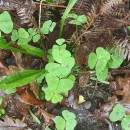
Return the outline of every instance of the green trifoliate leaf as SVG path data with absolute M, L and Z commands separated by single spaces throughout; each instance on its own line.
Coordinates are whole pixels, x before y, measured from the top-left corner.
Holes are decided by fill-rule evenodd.
M 93 52 L 91 53 L 90 54 L 88 60 L 88 65 L 90 69 L 94 69 L 95 66 L 97 61 L 97 57 L 95 53 Z
M 76 117 L 74 113 L 67 111 L 69 110 L 64 110 L 62 113 L 63 116 L 66 121 L 69 121 L 75 119 Z
M 49 21 L 45 21 L 43 24 L 43 25 L 40 30 L 43 34 L 49 34 L 49 32 L 52 32 L 56 24 L 57 23 L 50 21 L 52 20 L 47 20 Z
M 113 109 L 113 110 L 110 114 L 109 119 L 113 122 L 119 121 L 120 120 L 124 117 L 125 113 L 123 106 L 120 104 L 116 104 Z

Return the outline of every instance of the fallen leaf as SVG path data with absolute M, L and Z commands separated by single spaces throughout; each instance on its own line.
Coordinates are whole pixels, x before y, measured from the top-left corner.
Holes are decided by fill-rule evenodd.
M 5 121 L 0 121 L 0 130 L 25 130 L 25 129 L 27 126 L 25 123 L 18 119 L 15 120 L 15 121 L 11 118 L 10 118 L 7 116 L 6 116 L 2 119 Z

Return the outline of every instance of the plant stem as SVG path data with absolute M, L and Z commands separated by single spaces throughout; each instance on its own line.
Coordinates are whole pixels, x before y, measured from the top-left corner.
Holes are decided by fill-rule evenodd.
M 69 0 L 68 6 L 67 7 L 62 17 L 60 29 L 59 38 L 61 38 L 62 34 L 65 21 L 67 16 L 77 1 L 78 0 Z
M 39 29 L 40 31 L 41 23 L 41 8 L 43 0 L 41 0 L 40 3 L 39 16 Z

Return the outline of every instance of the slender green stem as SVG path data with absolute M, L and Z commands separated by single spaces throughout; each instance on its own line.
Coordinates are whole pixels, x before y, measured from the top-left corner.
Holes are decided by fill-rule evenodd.
M 68 6 L 67 7 L 62 17 L 60 29 L 59 38 L 61 38 L 62 34 L 65 21 L 67 16 L 77 1 L 78 0 L 69 0 Z

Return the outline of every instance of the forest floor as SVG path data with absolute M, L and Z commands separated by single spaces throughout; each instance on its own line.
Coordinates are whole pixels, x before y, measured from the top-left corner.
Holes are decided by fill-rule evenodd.
M 52 103 L 52 100 L 47 101 L 43 88 L 47 86 L 47 83 L 44 78 L 30 82 L 26 85 L 18 86 L 15 91 L 10 89 L 6 91 L 2 89 L 2 85 L 7 88 L 6 85 L 8 86 L 13 85 L 13 80 L 5 81 L 4 85 L 0 82 L 0 97 L 1 102 L 0 111 L 0 130 L 55 130 L 56 128 L 54 121 L 57 116 L 61 116 L 63 110 L 67 110 L 75 114 L 77 123 L 74 130 L 130 130 L 130 61 L 130 4 L 129 0 L 78 0 L 71 11 L 71 13 L 87 17 L 87 21 L 80 25 L 75 25 L 77 22 L 75 18 L 76 23 L 69 23 L 75 17 L 66 19 L 62 35 L 65 40 L 67 48 L 71 54 L 75 61 L 75 64 L 71 71 L 75 78 L 75 81 L 71 90 L 64 94 L 65 95 L 60 103 Z M 38 70 L 44 68 L 48 63 L 48 49 L 52 48 L 59 37 L 60 28 L 62 16 L 69 2 L 59 1 L 58 0 L 54 2 L 42 2 L 41 7 L 41 26 L 46 20 L 51 20 L 56 23 L 54 30 L 48 34 L 40 34 L 41 38 L 38 44 L 33 42 L 28 43 L 32 46 L 43 49 L 45 53 L 44 57 L 33 56 L 28 54 L 28 46 L 25 48 L 15 44 L 16 42 L 9 41 L 11 38 L 11 34 L 5 35 L 6 39 L 10 46 L 20 49 L 27 50 L 27 54 L 25 54 L 11 50 L 1 49 L 0 52 L 0 78 L 1 80 L 17 72 L 28 70 Z M 29 28 L 26 24 L 24 25 L 19 24 L 19 18 L 15 12 L 16 11 L 9 11 L 9 13 L 14 22 L 15 29 L 22 28 L 28 30 Z M 40 2 L 34 2 L 36 6 L 33 16 L 37 25 L 39 24 L 39 18 L 38 20 L 39 12 Z M 111 118 L 110 115 L 115 105 L 122 105 L 116 110 L 115 119 Z M 106 63 L 105 58 L 103 62 L 99 59 L 106 55 L 107 52 L 111 57 L 111 61 Z M 97 47 L 99 51 L 100 58 L 94 63 L 94 59 L 90 60 L 90 55 L 93 51 L 94 56 L 98 57 L 98 52 Z M 18 83 L 19 84 L 27 80 L 28 75 L 25 75 L 25 77 L 19 77 Z M 105 60 L 105 67 L 109 65 L 107 75 L 102 69 L 104 65 Z M 120 122 L 128 116 L 128 122 L 124 125 Z M 99 66 L 91 67 L 91 63 L 96 65 L 99 60 Z M 124 111 L 123 116 L 119 117 L 121 111 Z M 119 58 L 122 54 L 123 59 Z M 105 80 L 100 80 L 104 78 L 106 76 Z M 16 85 L 16 81 L 15 80 L 14 85 Z M 118 49 L 118 55 L 116 52 Z M 54 75 L 55 73 L 55 68 L 54 69 Z M 21 78 L 24 80 L 19 80 Z M 116 58 L 113 56 L 116 55 Z

